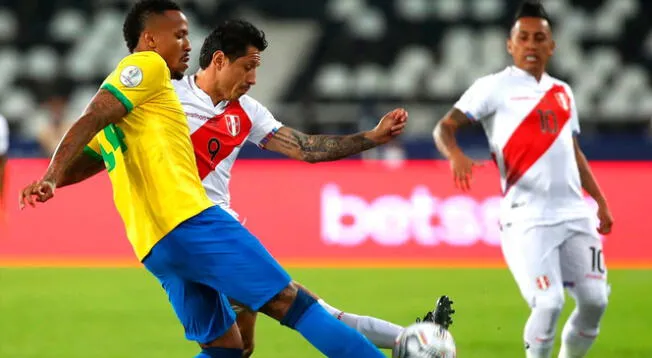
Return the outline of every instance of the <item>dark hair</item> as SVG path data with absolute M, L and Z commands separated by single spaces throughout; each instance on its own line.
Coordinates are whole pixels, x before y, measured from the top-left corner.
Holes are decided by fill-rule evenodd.
M 181 8 L 175 2 L 168 0 L 142 0 L 134 4 L 126 16 L 123 26 L 123 33 L 124 39 L 130 52 L 133 52 L 137 45 L 141 34 L 145 27 L 148 18 L 153 14 L 162 14 L 166 11 L 171 10 L 181 11 Z
M 253 46 L 260 51 L 265 50 L 268 45 L 263 31 L 258 29 L 252 24 L 243 20 L 230 20 L 221 24 L 210 33 L 205 39 L 200 51 L 199 63 L 201 68 L 205 69 L 210 65 L 213 55 L 216 51 L 222 51 L 230 61 L 234 61 L 238 58 L 246 55 L 248 46 Z
M 512 28 L 520 18 L 527 17 L 531 17 L 540 18 L 546 20 L 551 27 L 551 21 L 545 9 L 542 4 L 538 1 L 530 0 L 525 0 L 520 6 L 517 11 L 513 20 L 511 28 Z

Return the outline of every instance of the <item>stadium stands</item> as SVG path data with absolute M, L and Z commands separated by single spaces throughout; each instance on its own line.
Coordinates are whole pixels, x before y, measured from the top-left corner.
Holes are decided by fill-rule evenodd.
M 429 137 L 434 123 L 476 77 L 502 68 L 510 61 L 504 49 L 510 17 L 519 2 L 508 0 L 341 0 L 307 1 L 241 0 L 237 1 L 183 0 L 182 4 L 190 18 L 195 61 L 203 37 L 214 23 L 229 17 L 246 17 L 267 31 L 271 45 L 265 55 L 258 82 L 251 94 L 270 106 L 284 122 L 308 131 L 351 131 L 371 125 L 364 118 L 397 104 L 409 107 L 412 123 L 403 143 L 410 157 L 430 158 L 435 155 Z M 0 9 L 0 110 L 10 121 L 13 132 L 12 153 L 16 156 L 42 155 L 35 138 L 51 116 L 42 104 L 56 95 L 67 100 L 64 118 L 75 118 L 105 75 L 126 52 L 121 33 L 124 11 L 131 1 L 115 0 L 4 0 Z M 652 111 L 652 27 L 646 17 L 652 10 L 652 2 L 642 0 L 543 0 L 552 16 L 558 50 L 549 72 L 568 81 L 573 87 L 579 107 L 589 157 L 600 159 L 652 159 L 652 146 L 648 136 Z M 468 136 L 468 145 L 482 147 L 483 139 L 478 130 Z M 243 156 L 260 155 L 256 150 L 243 150 Z

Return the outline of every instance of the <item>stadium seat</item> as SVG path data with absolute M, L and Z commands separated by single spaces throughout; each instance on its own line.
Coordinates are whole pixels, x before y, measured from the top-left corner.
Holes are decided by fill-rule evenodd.
M 359 118 L 356 103 L 371 101 L 386 109 L 397 103 L 420 108 L 414 119 L 418 134 L 429 137 L 422 129 L 432 126 L 433 116 L 451 105 L 476 77 L 502 69 L 511 60 L 504 49 L 511 17 L 520 0 L 336 0 L 288 3 L 271 0 L 181 0 L 190 22 L 193 47 L 191 72 L 197 68 L 197 58 L 203 37 L 218 20 L 245 15 L 263 27 L 272 40 L 258 75 L 258 90 L 273 94 L 259 96 L 272 108 L 297 108 L 309 96 L 320 108 L 340 108 L 337 121 L 348 121 L 353 128 Z M 43 1 L 35 13 L 28 3 L 20 0 L 9 0 L 0 10 L 0 68 L 4 69 L 0 82 L 0 110 L 19 128 L 43 99 L 43 83 L 57 82 L 56 89 L 71 100 L 70 106 L 79 112 L 108 72 L 127 54 L 121 30 L 125 10 L 134 0 L 61 0 Z M 549 72 L 572 84 L 583 127 L 608 132 L 612 126 L 648 124 L 651 118 L 652 26 L 648 18 L 652 10 L 652 2 L 645 0 L 546 0 L 545 5 L 552 18 L 556 47 Z M 283 58 L 289 59 L 292 67 L 280 75 Z M 293 32 L 304 37 L 288 37 Z M 431 116 L 423 108 L 433 108 Z M 301 129 L 302 120 L 293 122 Z

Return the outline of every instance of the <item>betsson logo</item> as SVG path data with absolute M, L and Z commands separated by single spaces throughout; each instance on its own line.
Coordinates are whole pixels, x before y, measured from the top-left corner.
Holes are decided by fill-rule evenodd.
M 383 246 L 400 246 L 412 240 L 420 246 L 433 246 L 443 243 L 453 246 L 471 246 L 481 242 L 491 246 L 500 246 L 499 214 L 500 196 L 492 196 L 480 201 L 467 195 L 454 195 L 444 198 L 439 198 L 432 195 L 427 187 L 423 185 L 415 186 L 409 199 L 396 195 L 381 195 L 371 202 L 352 194 L 343 194 L 337 184 L 327 184 L 321 190 L 321 230 L 322 240 L 328 244 L 346 246 L 358 246 L 369 239 Z M 597 209 L 597 205 L 592 199 L 587 198 L 590 205 Z
M 370 239 L 383 246 L 400 246 L 411 240 L 422 246 L 433 246 L 442 243 L 455 246 L 471 246 L 481 241 L 492 246 L 499 246 L 499 236 L 498 217 L 500 196 L 489 197 L 480 202 L 470 196 L 462 195 L 451 196 L 443 199 L 433 196 L 426 186 L 416 186 L 408 199 L 397 195 L 381 195 L 370 203 L 356 195 L 342 193 L 336 184 L 327 184 L 321 190 L 321 229 L 322 239 L 325 243 L 346 246 L 356 246 Z

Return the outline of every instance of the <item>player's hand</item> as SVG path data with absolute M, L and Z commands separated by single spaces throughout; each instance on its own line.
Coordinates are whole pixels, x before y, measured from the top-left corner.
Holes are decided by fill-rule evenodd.
M 402 133 L 407 123 L 408 113 L 404 108 L 397 108 L 383 116 L 376 127 L 369 132 L 371 139 L 378 144 L 385 144 Z
M 478 162 L 474 161 L 465 155 L 461 153 L 451 156 L 450 162 L 451 170 L 453 174 L 454 180 L 456 187 L 464 191 L 470 190 L 473 176 L 473 167 L 483 166 L 483 164 Z
M 606 204 L 602 204 L 604 205 L 599 205 L 597 213 L 598 218 L 599 222 L 598 232 L 603 235 L 606 235 L 610 233 L 612 228 L 613 222 L 613 218 Z
M 20 194 L 19 199 L 19 207 L 22 211 L 26 205 L 30 205 L 30 206 L 35 208 L 36 202 L 46 202 L 54 196 L 55 188 L 56 188 L 55 184 L 49 181 L 40 180 L 42 181 L 35 181 L 30 184 L 23 189 Z

